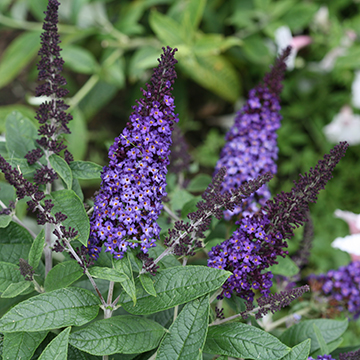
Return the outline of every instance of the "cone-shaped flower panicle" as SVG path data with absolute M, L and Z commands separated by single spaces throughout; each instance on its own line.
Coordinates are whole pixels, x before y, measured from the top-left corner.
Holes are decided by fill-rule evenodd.
M 285 62 L 292 48 L 288 47 L 276 61 L 275 64 L 269 73 L 265 75 L 263 82 L 249 92 L 249 97 L 246 103 L 241 110 L 237 113 L 234 124 L 226 136 L 226 144 L 222 150 L 220 157 L 215 169 L 215 174 L 224 165 L 227 169 L 227 176 L 224 181 L 222 191 L 237 190 L 243 183 L 269 171 L 274 175 L 277 170 L 276 164 L 278 149 L 276 140 L 277 136 L 276 132 L 280 125 L 281 118 L 280 112 L 279 96 L 282 89 L 282 82 L 286 68 Z M 257 204 L 264 205 L 266 201 L 270 198 L 270 193 L 266 184 L 242 204 L 247 204 L 246 208 L 236 207 L 233 212 L 225 211 L 224 215 L 227 220 L 245 210 L 249 211 L 250 213 L 258 210 Z
M 332 178 L 332 172 L 342 156 L 344 156 L 347 147 L 347 143 L 340 143 L 313 168 L 298 181 L 290 192 L 278 194 L 273 200 L 269 200 L 259 211 L 251 216 L 244 217 L 236 223 L 241 226 L 233 234 L 231 238 L 216 246 L 209 253 L 208 266 L 228 270 L 234 272 L 223 286 L 223 295 L 229 297 L 234 292 L 251 304 L 255 296 L 253 290 L 259 290 L 262 295 L 267 296 L 270 292 L 272 273 L 264 270 L 277 263 L 276 258 L 287 254 L 286 248 L 287 244 L 285 239 L 290 239 L 293 235 L 293 229 L 304 224 L 307 220 L 308 203 L 316 201 L 318 192 L 324 188 L 327 181 Z
M 65 159 L 68 163 L 73 160 L 72 155 L 66 150 L 66 146 L 63 141 L 58 139 L 59 135 L 71 133 L 68 127 L 69 120 L 72 120 L 72 116 L 64 111 L 69 107 L 62 99 L 69 91 L 61 87 L 66 85 L 66 81 L 61 74 L 64 61 L 60 56 L 59 37 L 57 26 L 58 20 L 58 8 L 60 4 L 57 0 L 49 0 L 43 26 L 44 31 L 41 36 L 41 48 L 39 52 L 41 59 L 38 65 L 39 75 L 37 79 L 43 83 L 36 88 L 36 96 L 46 96 L 51 99 L 41 104 L 37 112 L 36 118 L 41 125 L 38 132 L 41 138 L 36 141 L 40 147 L 31 151 L 25 156 L 30 164 L 34 164 L 38 160 L 45 154 L 47 158 L 53 153 L 58 154 L 64 150 Z M 39 183 L 53 182 L 54 175 L 53 171 L 45 166 L 39 172 L 35 181 Z
M 347 265 L 343 266 L 336 270 L 331 270 L 326 274 L 314 275 L 310 277 L 310 284 L 313 291 L 319 291 L 324 297 L 328 299 L 329 308 L 329 312 L 334 313 L 334 309 L 339 313 L 345 310 L 349 312 L 356 320 L 360 315 L 360 261 L 354 261 Z
M 178 117 L 174 112 L 174 100 L 171 94 L 172 86 L 176 77 L 174 66 L 177 62 L 174 58 L 175 49 L 167 48 L 162 55 L 146 90 L 141 89 L 143 93 L 143 97 L 136 105 L 124 130 L 109 149 L 109 165 L 103 168 L 101 188 L 95 200 L 94 211 L 91 221 L 91 232 L 88 244 L 88 254 L 96 260 L 101 249 L 102 245 L 118 259 L 122 258 L 124 253 L 130 248 L 134 248 L 140 245 L 143 252 L 147 253 L 148 249 L 156 245 L 155 242 L 159 235 L 160 229 L 156 221 L 162 209 L 161 201 L 165 194 L 167 166 L 169 162 L 168 157 L 170 153 L 172 127 L 174 123 L 178 122 Z

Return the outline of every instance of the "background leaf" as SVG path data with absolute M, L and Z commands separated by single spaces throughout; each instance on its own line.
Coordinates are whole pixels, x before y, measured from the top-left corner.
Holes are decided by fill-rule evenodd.
M 7 146 L 10 158 L 12 157 L 19 158 L 23 158 L 31 150 L 35 149 L 35 139 L 37 136 L 37 130 L 33 123 L 28 119 L 23 117 L 22 113 L 16 112 L 12 112 L 6 119 L 6 146 Z
M 285 257 L 285 258 L 278 256 L 276 260 L 278 264 L 271 266 L 269 269 L 272 273 L 276 275 L 280 275 L 288 277 L 291 277 L 299 273 L 300 269 L 299 268 L 292 259 L 288 256 Z
M 67 189 L 71 189 L 72 185 L 72 173 L 69 166 L 65 160 L 61 157 L 55 154 L 54 154 L 49 157 L 49 159 L 50 163 L 55 172 L 59 175 L 66 185 Z
M 30 32 L 26 32 L 20 35 L 11 43 L 3 54 L 1 59 L 0 66 L 0 89 L 6 85 L 15 78 L 18 74 L 36 55 L 39 49 L 39 41 L 40 31 L 32 31 Z
M 68 344 L 71 327 L 69 327 L 64 330 L 52 340 L 42 353 L 40 357 L 39 356 L 39 360 L 67 360 L 68 358 Z
M 75 179 L 100 179 L 100 172 L 102 171 L 103 167 L 95 163 L 87 161 L 74 161 L 70 163 L 70 168 Z
M 128 354 L 141 353 L 153 349 L 157 347 L 165 331 L 163 327 L 151 320 L 127 315 L 128 316 L 117 316 L 107 319 L 97 321 L 71 334 L 69 340 L 70 344 L 81 350 L 88 352 L 94 355 L 108 355 L 118 353 Z
M 30 266 L 31 266 L 35 269 L 38 267 L 43 251 L 45 241 L 44 230 L 45 229 L 42 229 L 35 239 L 34 239 L 29 252 L 28 262 Z
M 129 280 L 127 276 L 127 275 L 116 269 L 111 269 L 111 268 L 92 266 L 89 270 L 90 273 L 93 277 L 116 282 L 121 282 L 127 280 Z
M 4 291 L 1 295 L 2 298 L 13 298 L 19 295 L 29 288 L 32 284 L 28 281 L 22 280 L 22 281 L 15 283 L 10 284 Z
M 128 294 L 132 300 L 135 306 L 137 300 L 136 293 L 135 285 L 132 268 L 129 255 L 125 253 L 123 258 L 119 260 L 113 260 L 114 268 L 127 276 L 128 279 L 123 281 L 121 284 L 126 294 Z
M 76 45 L 71 45 L 67 44 L 62 46 L 62 50 L 61 55 L 65 62 L 65 66 L 78 73 L 88 74 L 92 74 L 98 70 L 99 66 L 95 58 L 91 52 L 84 48 Z
M 309 355 L 310 349 L 311 341 L 312 340 L 308 339 L 292 348 L 290 352 L 282 358 L 280 359 L 283 360 L 307 360 Z
M 24 279 L 21 275 L 19 269 L 19 267 L 12 263 L 0 262 L 0 292 L 4 292 L 9 285 L 13 283 L 17 283 L 23 280 Z
M 4 335 L 3 350 L 3 359 L 13 359 L 30 360 L 32 357 L 36 349 L 47 335 L 47 331 L 40 332 L 30 332 L 7 333 Z
M 234 357 L 239 357 L 248 359 L 269 360 L 277 360 L 283 357 L 290 352 L 290 348 L 283 344 L 274 336 L 264 331 L 249 325 L 241 323 L 233 323 L 229 324 L 210 326 L 209 329 L 205 345 L 204 352 L 214 354 L 226 355 Z
M 340 337 L 345 331 L 348 325 L 348 320 L 339 321 L 326 319 L 316 319 L 314 320 L 306 320 L 294 325 L 288 329 L 280 336 L 280 340 L 287 345 L 292 347 L 309 338 L 311 339 L 311 346 L 310 353 L 312 353 L 321 347 L 317 339 L 314 331 L 313 324 L 317 326 L 321 333 L 326 343 L 333 341 Z
M 93 319 L 97 316 L 99 309 L 99 299 L 88 290 L 77 288 L 67 288 L 53 291 L 35 296 L 20 303 L 15 306 L 0 319 L 0 331 L 7 332 L 18 332 L 23 331 L 34 332 L 53 329 L 70 326 L 80 326 L 85 324 Z
M 159 347 L 156 358 L 158 360 L 191 360 L 198 359 L 202 351 L 205 341 L 208 328 L 209 310 L 210 310 L 209 295 L 196 299 L 186 304 L 183 308 L 179 315 L 171 326 L 168 333 L 166 334 Z
M 48 292 L 59 289 L 64 288 L 70 285 L 80 278 L 83 274 L 83 271 L 79 264 L 74 259 L 69 261 L 65 261 L 56 265 L 50 270 L 45 279 L 45 291 Z
M 228 277 L 230 273 L 226 271 L 211 268 L 203 266 L 188 266 L 184 267 L 176 267 L 158 271 L 155 277 L 154 287 L 157 294 L 156 298 L 148 294 L 143 288 L 138 278 L 135 282 L 137 302 L 134 307 L 130 298 L 124 291 L 120 296 L 119 304 L 120 302 L 125 310 L 133 314 L 149 314 L 161 311 L 189 301 L 193 300 L 219 288 L 225 281 Z
M 52 198 L 54 206 L 51 210 L 52 214 L 60 212 L 68 216 L 66 220 L 61 223 L 66 227 L 71 227 L 78 231 L 78 239 L 82 244 L 86 246 L 89 236 L 90 230 L 90 226 L 89 219 L 87 215 L 83 205 L 81 201 L 74 191 L 70 190 L 61 190 L 53 192 L 45 198 Z

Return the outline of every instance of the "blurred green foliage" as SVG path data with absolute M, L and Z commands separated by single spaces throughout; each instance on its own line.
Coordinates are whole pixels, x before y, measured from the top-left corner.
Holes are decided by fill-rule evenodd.
M 289 190 L 300 172 L 305 173 L 333 146 L 326 139 L 322 130 L 345 104 L 351 104 L 351 87 L 356 69 L 360 70 L 360 2 L 355 0 L 334 0 L 330 1 L 308 0 L 126 0 L 120 1 L 62 0 L 60 8 L 60 26 L 62 54 L 65 61 L 64 74 L 68 82 L 70 110 L 74 118 L 70 126 L 72 133 L 68 138 L 69 147 L 76 160 L 88 160 L 105 164 L 107 145 L 123 128 L 131 111 L 131 106 L 140 95 L 139 88 L 148 80 L 162 46 L 178 47 L 178 79 L 174 87 L 177 109 L 180 115 L 180 126 L 188 141 L 193 159 L 190 176 L 194 178 L 200 169 L 211 175 L 224 141 L 228 125 L 223 115 L 233 118 L 238 106 L 237 101 L 246 98 L 248 91 L 259 82 L 276 56 L 275 35 L 279 27 L 288 26 L 293 35 L 309 35 L 313 43 L 300 50 L 295 60 L 295 68 L 287 73 L 282 96 L 282 126 L 278 133 L 279 156 L 278 173 L 269 185 L 273 193 Z M 0 131 L 5 132 L 5 119 L 14 109 L 35 122 L 33 100 L 36 84 L 36 64 L 43 13 L 47 4 L 47 0 L 1 0 L 0 5 Z M 347 225 L 332 216 L 336 208 L 360 213 L 360 174 L 359 157 L 360 145 L 350 147 L 324 192 L 320 194 L 317 205 L 311 207 L 315 233 L 309 271 L 317 273 L 348 263 L 349 256 L 330 247 L 335 237 L 348 235 Z M 190 194 L 184 190 L 171 199 L 176 210 L 192 200 Z M 344 50 L 327 69 L 322 67 L 324 58 L 340 47 Z M 295 251 L 302 234 L 300 229 L 289 247 L 290 253 Z M 96 189 L 89 189 L 88 198 Z M 212 235 L 214 242 L 219 236 Z

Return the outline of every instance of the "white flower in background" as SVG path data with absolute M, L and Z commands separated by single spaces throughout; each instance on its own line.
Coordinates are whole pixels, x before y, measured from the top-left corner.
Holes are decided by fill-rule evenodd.
M 355 40 L 357 36 L 355 32 L 351 30 L 348 30 L 342 38 L 339 46 L 329 51 L 319 63 L 318 66 L 319 69 L 327 72 L 332 70 L 338 57 L 346 55 L 348 48 L 350 48 Z
M 289 70 L 293 70 L 295 66 L 295 59 L 298 51 L 302 48 L 310 44 L 312 41 L 311 36 L 301 35 L 293 37 L 290 30 L 288 26 L 283 26 L 278 28 L 275 32 L 275 42 L 277 46 L 279 55 L 286 47 L 290 45 L 292 49 L 291 53 L 286 62 L 287 68 Z
M 360 109 L 360 71 L 356 71 L 354 80 L 352 84 L 352 102 L 353 106 Z
M 315 26 L 325 32 L 329 30 L 330 25 L 329 16 L 329 10 L 327 6 L 324 5 L 320 7 L 320 8 L 316 13 L 314 17 L 314 21 L 313 22 Z
M 355 257 L 359 257 L 360 255 L 360 234 L 353 234 L 344 237 L 340 237 L 335 239 L 332 244 L 331 244 L 333 248 L 336 248 L 346 252 L 350 254 L 353 260 L 355 260 Z
M 360 214 L 356 214 L 352 212 L 348 211 L 345 211 L 338 209 L 334 212 L 334 216 L 343 220 L 347 222 L 349 227 L 350 233 L 352 234 L 356 234 L 360 233 Z
M 356 261 L 360 260 L 360 214 L 356 214 L 348 211 L 343 211 L 338 209 L 334 212 L 334 216 L 343 220 L 347 222 L 348 224 L 351 235 L 343 237 L 336 238 L 332 244 L 332 247 L 337 248 L 350 254 L 353 261 Z
M 350 106 L 345 105 L 340 111 L 337 115 L 335 115 L 331 123 L 327 125 L 322 129 L 328 141 L 333 143 L 337 143 L 341 141 L 347 141 L 351 145 L 355 145 L 360 143 L 360 115 L 354 114 Z

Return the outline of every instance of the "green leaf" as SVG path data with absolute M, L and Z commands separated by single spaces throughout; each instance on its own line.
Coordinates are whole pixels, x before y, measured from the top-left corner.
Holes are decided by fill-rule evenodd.
M 148 294 L 143 288 L 139 279 L 135 280 L 137 303 L 134 307 L 130 297 L 124 291 L 120 296 L 119 304 L 120 302 L 126 311 L 137 315 L 150 314 L 171 308 L 175 306 L 188 302 L 218 289 L 224 283 L 231 273 L 223 270 L 215 269 L 204 266 L 188 266 L 184 267 L 174 267 L 158 271 L 155 277 L 154 287 L 157 294 L 156 298 Z
M 36 349 L 44 339 L 47 335 L 47 331 L 43 331 L 41 332 L 30 332 L 7 333 L 4 335 L 3 352 L 3 359 L 13 359 L 30 360 L 32 357 Z
M 41 32 L 37 31 L 32 31 L 23 33 L 14 40 L 11 43 L 3 53 L 0 64 L 0 89 L 12 81 L 20 72 L 36 55 L 39 49 L 39 39 Z
M 45 285 L 45 291 L 48 292 L 67 287 L 73 283 L 77 280 L 83 275 L 83 271 L 79 264 L 74 260 L 69 260 L 71 261 L 66 261 L 58 264 L 50 270 L 46 277 L 44 287 Z
M 45 241 L 44 230 L 43 228 L 34 240 L 32 245 L 30 249 L 28 260 L 29 265 L 33 267 L 35 269 L 38 267 L 43 251 Z
M 95 163 L 87 161 L 72 161 L 70 164 L 70 168 L 72 171 L 73 177 L 77 179 L 100 179 L 101 172 L 103 168 L 103 167 Z
M 125 316 L 118 316 L 93 322 L 89 325 L 77 331 L 72 332 L 69 339 L 70 345 L 94 355 L 109 355 L 117 353 L 130 354 L 145 352 L 157 347 L 165 331 L 163 327 L 151 320 L 127 315 Z
M 37 136 L 37 130 L 33 123 L 28 119 L 23 117 L 22 113 L 16 112 L 12 112 L 6 119 L 6 146 L 7 146 L 10 158 L 12 157 L 19 158 L 23 158 L 31 150 L 35 149 L 35 140 Z
M 189 360 L 198 359 L 204 346 L 207 332 L 210 306 L 209 301 L 209 295 L 207 295 L 202 298 L 196 299 L 186 304 L 179 315 L 171 326 L 168 333 L 166 334 L 159 347 L 156 358 L 158 360 Z
M 6 156 L 6 161 L 15 169 L 20 169 L 21 174 L 24 175 L 30 174 L 34 172 L 34 170 L 39 166 L 37 165 L 30 165 L 27 160 L 23 158 L 7 157 Z
M 71 328 L 72 327 L 69 327 L 64 330 L 51 341 L 42 353 L 38 359 L 39 360 L 67 360 L 68 358 L 68 348 L 69 336 Z
M 189 53 L 181 55 L 179 52 L 179 65 L 186 74 L 199 84 L 205 88 L 220 96 L 224 99 L 233 103 L 237 101 L 240 95 L 240 85 L 239 78 L 233 66 L 224 56 L 220 55 L 196 56 L 192 50 Z
M 32 237 L 26 229 L 14 222 L 12 222 L 5 228 L 0 228 L 0 245 L 1 249 L 0 254 L 0 261 L 10 262 L 16 264 L 19 262 L 19 258 L 28 259 L 28 255 L 33 242 Z
M 119 260 L 113 260 L 114 268 L 122 273 L 126 274 L 128 278 L 127 280 L 124 280 L 121 284 L 126 294 L 128 294 L 132 300 L 135 306 L 137 299 L 136 294 L 135 283 L 134 281 L 132 268 L 130 259 L 127 253 L 125 253 L 123 258 Z
M 284 258 L 283 258 L 279 256 L 276 260 L 278 264 L 271 266 L 269 269 L 272 273 L 276 275 L 280 275 L 288 277 L 291 277 L 299 273 L 300 269 L 299 268 L 292 259 L 288 256 Z
M 99 112 L 102 107 L 109 103 L 112 98 L 114 97 L 118 90 L 117 86 L 110 84 L 100 80 L 88 93 L 81 101 L 79 105 L 81 111 L 85 119 L 89 119 L 93 117 L 97 112 Z M 79 137 L 83 138 L 83 134 L 79 133 Z M 77 141 L 80 145 L 83 141 Z M 76 138 L 74 140 L 76 141 Z
M 8 226 L 12 219 L 12 216 L 8 215 L 0 215 L 0 228 L 6 228 Z
M 81 326 L 92 320 L 97 316 L 99 309 L 99 299 L 88 290 L 77 288 L 67 288 L 53 291 L 49 293 L 44 293 L 28 299 L 16 305 L 3 316 L 0 320 L 0 331 L 5 332 L 13 332 L 26 331 L 33 332 L 53 329 L 70 326 Z
M 186 6 L 184 10 L 180 13 L 181 19 L 181 24 L 183 29 L 187 29 L 187 33 L 190 39 L 195 31 L 196 31 L 201 21 L 206 4 L 206 0 L 191 0 L 186 2 Z
M 310 4 L 299 2 L 295 6 L 291 7 L 281 19 L 283 23 L 288 25 L 292 31 L 296 33 L 296 32 L 300 31 L 310 23 L 319 7 L 319 5 L 312 3 L 308 3 Z
M 67 44 L 62 46 L 62 52 L 61 54 L 65 62 L 65 66 L 69 68 L 75 72 L 85 74 L 93 74 L 98 70 L 99 66 L 97 63 L 95 58 L 91 52 L 82 47 L 74 45 L 69 45 Z
M 188 219 L 187 216 L 189 214 L 194 212 L 198 210 L 197 206 L 196 205 L 200 202 L 198 201 L 202 201 L 202 200 L 201 196 L 197 196 L 192 199 L 184 204 L 181 210 L 181 217 L 184 219 Z
M 15 283 L 21 282 L 24 279 L 20 273 L 19 268 L 19 267 L 12 263 L 0 262 L 0 292 L 4 292 L 8 287 L 10 284 Z
M 221 52 L 225 51 L 230 48 L 237 45 L 238 47 L 244 43 L 240 39 L 232 36 L 225 37 L 221 34 L 199 34 L 196 39 L 195 44 L 193 48 L 196 55 L 200 56 L 213 55 L 217 55 Z
M 33 108 L 25 105 L 19 104 L 14 104 L 12 105 L 0 106 L 0 130 L 2 133 L 5 132 L 5 118 L 13 112 L 20 112 L 23 116 L 23 117 L 27 118 L 31 120 L 33 119 L 34 124 L 38 121 L 34 119 L 34 118 L 36 114 Z
M 15 283 L 10 284 L 4 291 L 1 296 L 1 298 L 13 298 L 19 295 L 29 288 L 32 284 L 32 283 L 28 281 L 22 280 L 22 281 Z
M 163 42 L 174 48 L 186 42 L 186 30 L 177 22 L 168 16 L 162 14 L 156 11 L 151 11 L 149 19 L 149 24 L 151 28 L 158 38 Z
M 192 179 L 187 187 L 187 191 L 194 192 L 200 192 L 205 190 L 211 182 L 212 181 L 212 177 L 210 175 L 204 174 L 199 174 Z
M 308 339 L 292 348 L 290 352 L 282 358 L 280 359 L 283 360 L 307 360 L 309 355 L 311 343 L 311 339 Z
M 173 210 L 174 211 L 182 209 L 185 204 L 189 201 L 195 197 L 187 191 L 183 189 L 177 189 L 174 193 L 170 201 L 172 211 Z
M 321 347 L 317 339 L 314 331 L 313 324 L 316 324 L 320 331 L 326 343 L 329 343 L 337 339 L 344 333 L 347 328 L 348 324 L 348 320 L 339 321 L 326 319 L 317 319 L 313 320 L 306 320 L 294 325 L 288 329 L 280 336 L 280 340 L 288 346 L 292 347 L 309 338 L 311 339 L 311 348 L 310 353 L 312 353 Z
M 52 214 L 55 215 L 55 213 L 60 212 L 68 216 L 66 220 L 61 223 L 67 228 L 71 227 L 78 231 L 78 239 L 82 244 L 86 246 L 89 236 L 90 230 L 90 226 L 89 219 L 84 208 L 83 204 L 79 198 L 74 191 L 70 190 L 60 190 L 51 193 L 51 194 L 46 196 L 45 199 L 50 198 L 52 199 L 54 206 L 51 210 Z
M 140 274 L 139 279 L 140 277 L 140 281 L 145 291 L 150 295 L 155 297 L 157 296 L 156 291 L 154 287 L 154 282 L 150 275 L 146 274 Z
M 161 261 L 157 264 L 160 266 L 160 269 L 181 266 L 181 264 L 176 258 L 176 257 L 170 254 L 170 255 L 163 257 Z M 166 249 L 158 243 L 157 246 L 153 248 L 149 249 L 149 256 L 154 258 L 155 259 Z
M 136 50 L 130 61 L 128 73 L 130 78 L 133 82 L 139 80 L 146 70 L 156 67 L 158 63 L 157 59 L 159 56 L 159 49 L 151 46 L 143 46 Z
M 317 340 L 320 346 L 320 350 L 322 354 L 329 354 L 329 350 L 327 345 L 322 334 L 320 330 L 314 322 L 313 326 L 314 332 Z
M 74 178 L 73 177 L 72 188 L 72 189 L 80 199 L 83 203 L 84 201 L 84 196 L 78 179 Z
M 127 275 L 116 269 L 107 268 L 103 267 L 98 267 L 94 266 L 96 267 L 92 267 L 88 270 L 93 277 L 102 279 L 115 282 L 122 282 L 129 279 Z
M 70 152 L 73 156 L 75 160 L 83 159 L 87 151 L 88 139 L 89 138 L 87 125 L 85 120 L 85 116 L 78 106 L 71 109 L 72 116 L 73 114 L 73 119 L 68 126 L 71 132 L 70 134 L 65 134 L 64 137 L 67 143 L 67 147 Z M 78 140 L 81 139 L 81 141 Z
M 72 173 L 69 166 L 65 160 L 61 157 L 55 154 L 54 154 L 49 157 L 49 159 L 50 163 L 55 172 L 59 175 L 66 185 L 67 189 L 71 189 L 72 185 Z
M 230 324 L 217 325 L 209 327 L 208 333 L 204 349 L 205 354 L 206 353 L 225 355 L 249 359 L 266 360 L 279 360 L 292 350 L 282 343 L 274 336 L 264 331 L 249 325 L 241 323 L 232 323 Z

